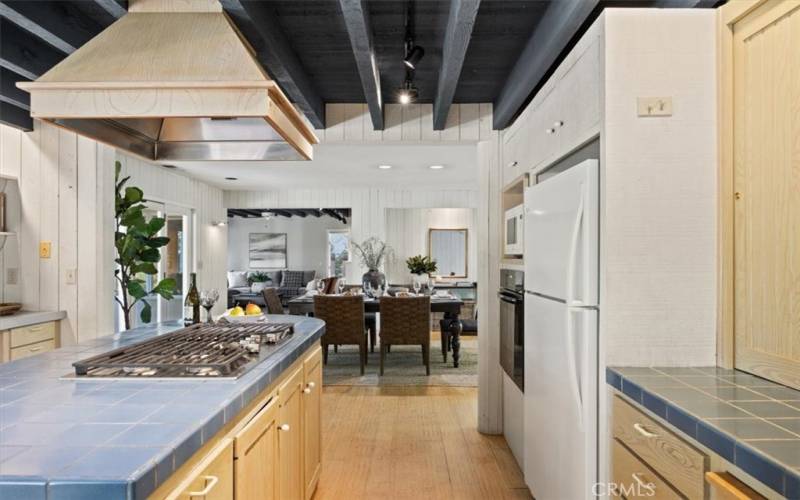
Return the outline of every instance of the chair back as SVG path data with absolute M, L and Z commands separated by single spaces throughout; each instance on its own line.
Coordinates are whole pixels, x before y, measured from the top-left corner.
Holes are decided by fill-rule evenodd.
M 363 341 L 365 333 L 364 306 L 363 298 L 358 296 L 315 295 L 314 300 L 314 316 L 326 322 L 323 344 L 359 344 Z
M 380 298 L 380 333 L 381 341 L 391 345 L 417 345 L 422 344 L 427 346 L 430 342 L 430 297 L 389 297 L 385 296 Z
M 322 294 L 333 294 L 337 292 L 337 287 L 339 279 L 338 277 L 330 277 L 322 279 L 324 286 Z
M 268 314 L 284 314 L 284 309 L 279 296 L 275 288 L 267 287 L 262 290 L 262 295 L 264 299 L 266 306 Z

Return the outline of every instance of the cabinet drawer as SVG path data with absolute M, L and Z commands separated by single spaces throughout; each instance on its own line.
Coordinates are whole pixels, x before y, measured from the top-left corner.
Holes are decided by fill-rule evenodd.
M 231 440 L 227 439 L 223 441 L 207 455 L 173 493 L 167 496 L 168 500 L 178 499 L 183 500 L 231 500 L 234 494 L 233 471 L 233 446 Z
M 14 329 L 10 330 L 10 347 L 13 348 L 21 346 L 54 339 L 55 337 L 55 322 L 47 322 Z
M 55 349 L 55 343 L 53 339 L 45 341 L 13 348 L 10 351 L 10 360 L 15 360 L 24 358 L 38 354 L 51 351 Z
M 707 457 L 690 445 L 618 396 L 615 396 L 613 406 L 613 436 L 629 448 L 649 466 L 673 485 L 676 489 L 689 498 L 704 498 L 705 485 L 704 474 L 707 468 Z
M 765 497 L 755 491 L 728 472 L 706 472 L 706 478 L 710 487 L 710 500 L 765 500 Z
M 615 439 L 613 443 L 612 453 L 613 465 L 613 482 L 616 489 L 616 498 L 632 499 L 637 498 L 662 499 L 680 499 L 681 497 L 672 487 L 661 478 L 648 466 Z

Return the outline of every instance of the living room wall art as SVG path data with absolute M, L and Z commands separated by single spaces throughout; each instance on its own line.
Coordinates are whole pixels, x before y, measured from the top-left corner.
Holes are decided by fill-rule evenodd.
M 249 268 L 283 269 L 287 268 L 287 233 L 249 233 Z

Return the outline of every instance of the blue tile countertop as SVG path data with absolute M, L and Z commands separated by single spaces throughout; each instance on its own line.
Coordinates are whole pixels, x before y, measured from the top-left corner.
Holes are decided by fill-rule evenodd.
M 134 329 L 120 334 L 99 338 L 39 355 L 0 365 L 0 499 L 31 500 L 145 499 L 196 451 L 284 371 L 324 333 L 324 323 L 318 319 L 295 316 L 270 316 L 270 321 L 295 323 L 295 334 L 273 354 L 236 380 L 192 379 L 180 380 L 104 379 L 60 379 L 73 372 L 72 362 L 179 329 L 179 323 L 167 323 Z
M 744 372 L 715 367 L 629 368 L 606 368 L 606 381 L 629 398 L 780 494 L 790 499 L 800 499 L 800 392 Z

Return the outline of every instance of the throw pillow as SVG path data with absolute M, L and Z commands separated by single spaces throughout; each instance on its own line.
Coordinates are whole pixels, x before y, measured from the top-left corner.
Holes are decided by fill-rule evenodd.
M 303 275 L 303 271 L 284 271 L 282 274 L 283 281 L 282 279 L 281 287 L 286 288 L 302 288 L 304 285 Z
M 316 272 L 315 270 L 312 270 L 308 271 L 303 271 L 303 283 L 306 283 L 310 281 L 315 279 Z
M 231 271 L 227 273 L 228 288 L 246 287 L 249 285 L 246 271 Z

